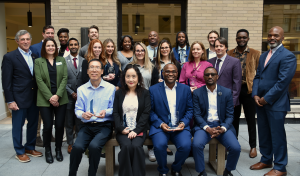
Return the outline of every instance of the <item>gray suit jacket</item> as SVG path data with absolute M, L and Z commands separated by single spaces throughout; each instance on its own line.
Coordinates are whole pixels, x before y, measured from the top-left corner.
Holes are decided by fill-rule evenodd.
M 78 66 L 76 70 L 73 64 L 73 61 L 70 56 L 69 54 L 65 59 L 67 64 L 68 72 L 68 79 L 66 87 L 67 92 L 69 100 L 69 102 L 67 106 L 67 109 L 71 109 L 75 107 L 72 106 L 74 105 L 76 101 L 73 99 L 71 94 L 74 92 L 77 93 L 77 88 L 81 86 L 83 84 L 82 81 L 82 61 L 85 59 L 80 56 L 78 56 Z

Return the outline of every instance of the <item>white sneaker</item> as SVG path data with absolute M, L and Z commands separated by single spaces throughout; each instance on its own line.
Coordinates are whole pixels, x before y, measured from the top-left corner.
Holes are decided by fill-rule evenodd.
M 151 150 L 148 150 L 149 159 L 151 162 L 155 162 L 156 160 L 156 159 L 153 149 L 149 149 Z

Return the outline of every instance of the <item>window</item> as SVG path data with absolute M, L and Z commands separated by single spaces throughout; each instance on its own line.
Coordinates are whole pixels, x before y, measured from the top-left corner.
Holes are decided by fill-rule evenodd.
M 159 23 L 159 33 L 171 33 L 171 16 L 160 16 L 158 17 L 159 19 L 158 18 Z

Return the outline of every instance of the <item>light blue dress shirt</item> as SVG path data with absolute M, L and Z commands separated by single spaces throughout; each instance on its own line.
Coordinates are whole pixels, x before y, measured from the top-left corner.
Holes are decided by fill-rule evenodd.
M 77 91 L 77 100 L 75 106 L 75 113 L 77 117 L 77 118 L 81 119 L 81 121 L 85 123 L 88 122 L 98 122 L 113 121 L 113 115 L 112 117 L 113 109 L 113 105 L 115 94 L 115 86 L 107 82 L 102 79 L 99 86 L 97 88 L 93 87 L 90 81 L 79 87 Z M 92 119 L 87 120 L 81 117 L 84 112 L 91 112 L 91 104 L 93 105 L 92 109 L 95 114 L 96 112 L 99 116 L 99 114 L 102 110 L 106 110 L 106 113 L 104 118 L 98 118 L 94 116 L 90 118 Z M 93 103 L 90 102 L 93 100 Z
M 33 75 L 33 62 L 31 54 L 32 54 L 31 50 L 29 48 L 29 51 L 27 53 L 19 47 L 18 48 L 18 49 L 22 55 L 28 65 L 29 68 L 32 75 Z

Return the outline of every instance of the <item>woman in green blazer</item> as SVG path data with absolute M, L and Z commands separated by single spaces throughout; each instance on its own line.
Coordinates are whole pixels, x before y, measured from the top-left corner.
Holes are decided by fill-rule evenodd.
M 35 65 L 34 69 L 36 80 L 38 86 L 37 99 L 37 106 L 39 107 L 40 111 L 43 121 L 44 126 L 43 131 L 43 139 L 45 150 L 45 157 L 47 163 L 53 163 L 53 158 L 51 150 L 51 141 L 53 121 L 53 113 L 55 116 L 55 133 L 56 157 L 57 161 L 63 161 L 63 156 L 61 151 L 64 129 L 65 115 L 68 99 L 66 90 L 67 78 L 68 75 L 66 62 L 64 58 L 58 56 L 57 45 L 54 39 L 48 38 L 44 40 L 41 51 L 41 58 L 35 59 Z

